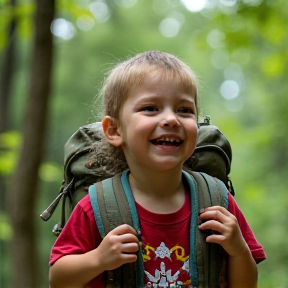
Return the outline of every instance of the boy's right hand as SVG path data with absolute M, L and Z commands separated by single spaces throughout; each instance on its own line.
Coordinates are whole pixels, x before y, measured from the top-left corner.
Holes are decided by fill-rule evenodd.
M 98 253 L 99 260 L 103 266 L 104 270 L 113 270 L 117 268 L 126 263 L 131 263 L 137 261 L 137 256 L 136 254 L 139 249 L 139 243 L 135 229 L 129 225 L 124 224 L 117 227 L 111 231 L 106 235 L 97 249 L 99 254 Z

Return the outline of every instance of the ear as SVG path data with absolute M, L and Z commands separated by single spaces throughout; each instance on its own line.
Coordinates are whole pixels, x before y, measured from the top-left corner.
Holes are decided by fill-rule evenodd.
M 107 142 L 116 147 L 120 147 L 122 145 L 123 141 L 120 132 L 119 134 L 119 129 L 117 123 L 117 121 L 113 118 L 109 116 L 105 116 L 102 120 L 102 126 L 105 137 L 107 141 Z

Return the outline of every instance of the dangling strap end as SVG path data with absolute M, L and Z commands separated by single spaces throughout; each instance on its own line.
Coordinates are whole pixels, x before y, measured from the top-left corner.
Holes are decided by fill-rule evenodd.
M 64 192 L 61 192 L 57 197 L 49 206 L 49 207 L 40 214 L 40 217 L 45 221 L 49 220 L 52 215 L 54 212 L 60 201 L 64 194 Z

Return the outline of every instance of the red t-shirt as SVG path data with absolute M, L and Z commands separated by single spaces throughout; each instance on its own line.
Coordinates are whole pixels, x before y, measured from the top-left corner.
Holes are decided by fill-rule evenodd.
M 190 250 L 189 241 L 190 217 L 190 199 L 187 192 L 185 203 L 181 209 L 174 213 L 168 214 L 160 214 L 152 213 L 136 203 L 141 226 L 143 255 L 146 287 L 169 287 L 177 282 L 188 285 L 192 283 L 189 277 L 189 256 Z M 89 194 L 78 203 L 60 235 L 56 240 L 51 252 L 50 266 L 61 257 L 70 254 L 81 254 L 94 249 L 100 244 L 101 240 L 94 218 L 93 210 L 90 201 Z M 249 247 L 256 262 L 258 263 L 266 258 L 263 247 L 258 243 L 242 213 L 236 203 L 233 197 L 229 194 L 229 204 L 228 209 L 237 219 L 243 236 Z M 90 282 L 86 287 L 105 288 L 103 273 Z

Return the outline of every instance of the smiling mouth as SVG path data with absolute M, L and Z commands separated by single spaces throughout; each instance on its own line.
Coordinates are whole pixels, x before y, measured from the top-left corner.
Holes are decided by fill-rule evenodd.
M 170 139 L 166 138 L 168 139 L 160 138 L 162 139 L 155 139 L 150 141 L 153 145 L 170 146 L 175 146 L 179 147 L 182 143 L 184 141 L 180 140 Z

